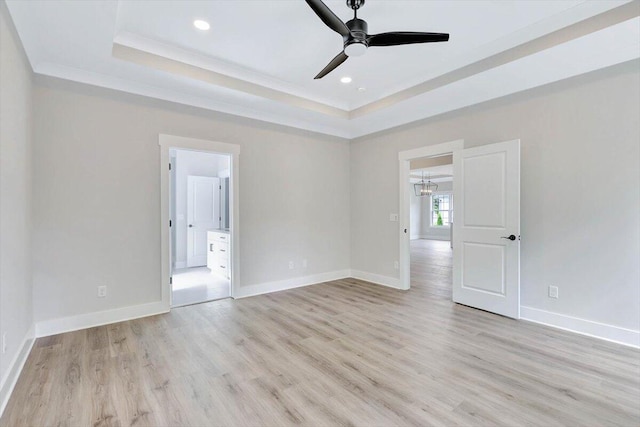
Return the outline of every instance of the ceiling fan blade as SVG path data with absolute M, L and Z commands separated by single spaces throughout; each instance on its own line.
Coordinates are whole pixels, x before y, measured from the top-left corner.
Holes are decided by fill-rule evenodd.
M 344 37 L 349 36 L 351 32 L 344 22 L 333 13 L 329 7 L 324 4 L 321 0 L 305 0 L 306 2 L 327 26 Z
M 367 40 L 369 46 L 390 46 L 422 43 L 441 42 L 445 42 L 449 40 L 449 34 L 445 33 L 404 32 L 389 32 L 387 33 L 382 33 L 369 36 Z
M 338 54 L 316 77 L 313 79 L 321 79 L 335 69 L 340 65 L 347 60 L 348 56 L 343 51 Z

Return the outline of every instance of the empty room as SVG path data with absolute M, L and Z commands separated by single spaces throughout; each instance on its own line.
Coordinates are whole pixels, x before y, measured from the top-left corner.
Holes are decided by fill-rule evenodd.
M 640 426 L 640 0 L 259 0 L 0 0 L 0 426 L 540 426 Z

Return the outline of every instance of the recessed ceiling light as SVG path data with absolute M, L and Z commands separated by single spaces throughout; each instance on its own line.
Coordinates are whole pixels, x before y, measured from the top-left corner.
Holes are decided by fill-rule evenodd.
M 193 22 L 193 24 L 197 29 L 205 31 L 210 29 L 210 25 L 207 21 L 201 20 L 198 19 Z
M 366 90 L 366 88 L 364 87 L 360 87 L 356 90 L 358 90 L 358 92 L 365 92 Z
M 343 77 L 340 80 L 342 83 L 347 84 L 352 82 L 352 78 L 347 76 Z

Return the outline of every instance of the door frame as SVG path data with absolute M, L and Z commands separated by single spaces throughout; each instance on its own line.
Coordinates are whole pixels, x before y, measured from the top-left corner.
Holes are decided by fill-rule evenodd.
M 240 271 L 239 236 L 240 229 L 239 212 L 239 165 L 240 145 L 164 134 L 159 134 L 160 158 L 160 208 L 161 264 L 161 301 L 165 310 L 169 311 L 171 307 L 171 286 L 170 282 L 171 266 L 170 206 L 171 202 L 170 185 L 170 149 L 190 150 L 230 156 L 230 182 L 229 196 L 230 218 L 230 242 L 231 258 L 230 283 L 231 297 L 235 299 L 236 291 L 240 285 Z
M 399 235 L 399 288 L 405 290 L 410 289 L 410 196 L 409 190 L 410 174 L 410 161 L 416 159 L 427 157 L 435 157 L 452 154 L 456 152 L 464 149 L 464 139 L 460 139 L 452 141 L 422 147 L 410 150 L 402 151 L 398 152 L 399 166 L 399 227 L 398 231 Z M 453 265 L 454 270 L 457 267 Z

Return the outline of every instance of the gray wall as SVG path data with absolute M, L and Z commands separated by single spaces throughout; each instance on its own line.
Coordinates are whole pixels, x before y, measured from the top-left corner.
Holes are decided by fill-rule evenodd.
M 29 70 L 2 3 L 1 49 L 0 224 L 2 235 L 0 253 L 0 329 L 8 335 L 8 352 L 0 357 L 0 373 L 4 381 L 7 364 L 14 359 L 34 316 L 38 321 L 160 301 L 159 132 L 240 144 L 240 220 L 241 286 L 349 269 L 397 278 L 392 262 L 398 259 L 398 226 L 387 218 L 398 211 L 398 151 L 464 138 L 468 147 L 519 138 L 522 142 L 522 304 L 527 306 L 636 330 L 640 321 L 640 77 L 638 60 L 354 141 L 349 141 L 44 77 L 32 89 Z M 559 300 L 546 298 L 549 283 L 560 287 Z M 109 285 L 108 298 L 96 299 L 97 285 Z M 309 259 L 309 268 L 300 269 L 301 259 Z M 288 270 L 289 260 L 296 262 L 296 270 Z
M 388 222 L 389 212 L 398 212 L 398 151 L 464 138 L 467 147 L 515 139 L 522 140 L 521 199 L 522 218 L 521 277 L 523 305 L 638 331 L 640 320 L 640 104 L 640 82 L 639 61 L 628 63 L 445 115 L 409 126 L 356 140 L 351 144 L 351 162 L 352 268 L 390 277 L 399 277 L 393 265 L 399 256 L 397 223 Z M 560 297 L 556 300 L 547 298 L 547 286 L 551 284 L 559 286 Z
M 34 94 L 35 109 L 34 192 L 34 230 L 39 243 L 34 249 L 34 300 L 36 321 L 136 305 L 160 300 L 160 175 L 158 135 L 161 133 L 240 144 L 240 228 L 241 286 L 348 269 L 350 265 L 349 156 L 348 141 L 120 93 L 54 79 L 38 79 Z M 108 285 L 108 298 L 96 299 L 96 285 Z M 299 268 L 304 257 L 309 261 L 306 269 Z M 296 263 L 296 269 L 288 270 L 289 259 Z
M 0 6 L 0 237 L 0 320 L 0 336 L 6 333 L 7 352 L 0 355 L 0 385 L 4 386 L 9 374 L 9 366 L 17 356 L 32 324 L 33 311 L 32 306 L 31 263 L 32 258 L 31 245 L 31 214 L 32 192 L 31 182 L 32 118 L 32 73 L 14 29 L 5 4 L 1 1 Z M 6 387 L 0 389 L 0 402 L 4 402 Z

